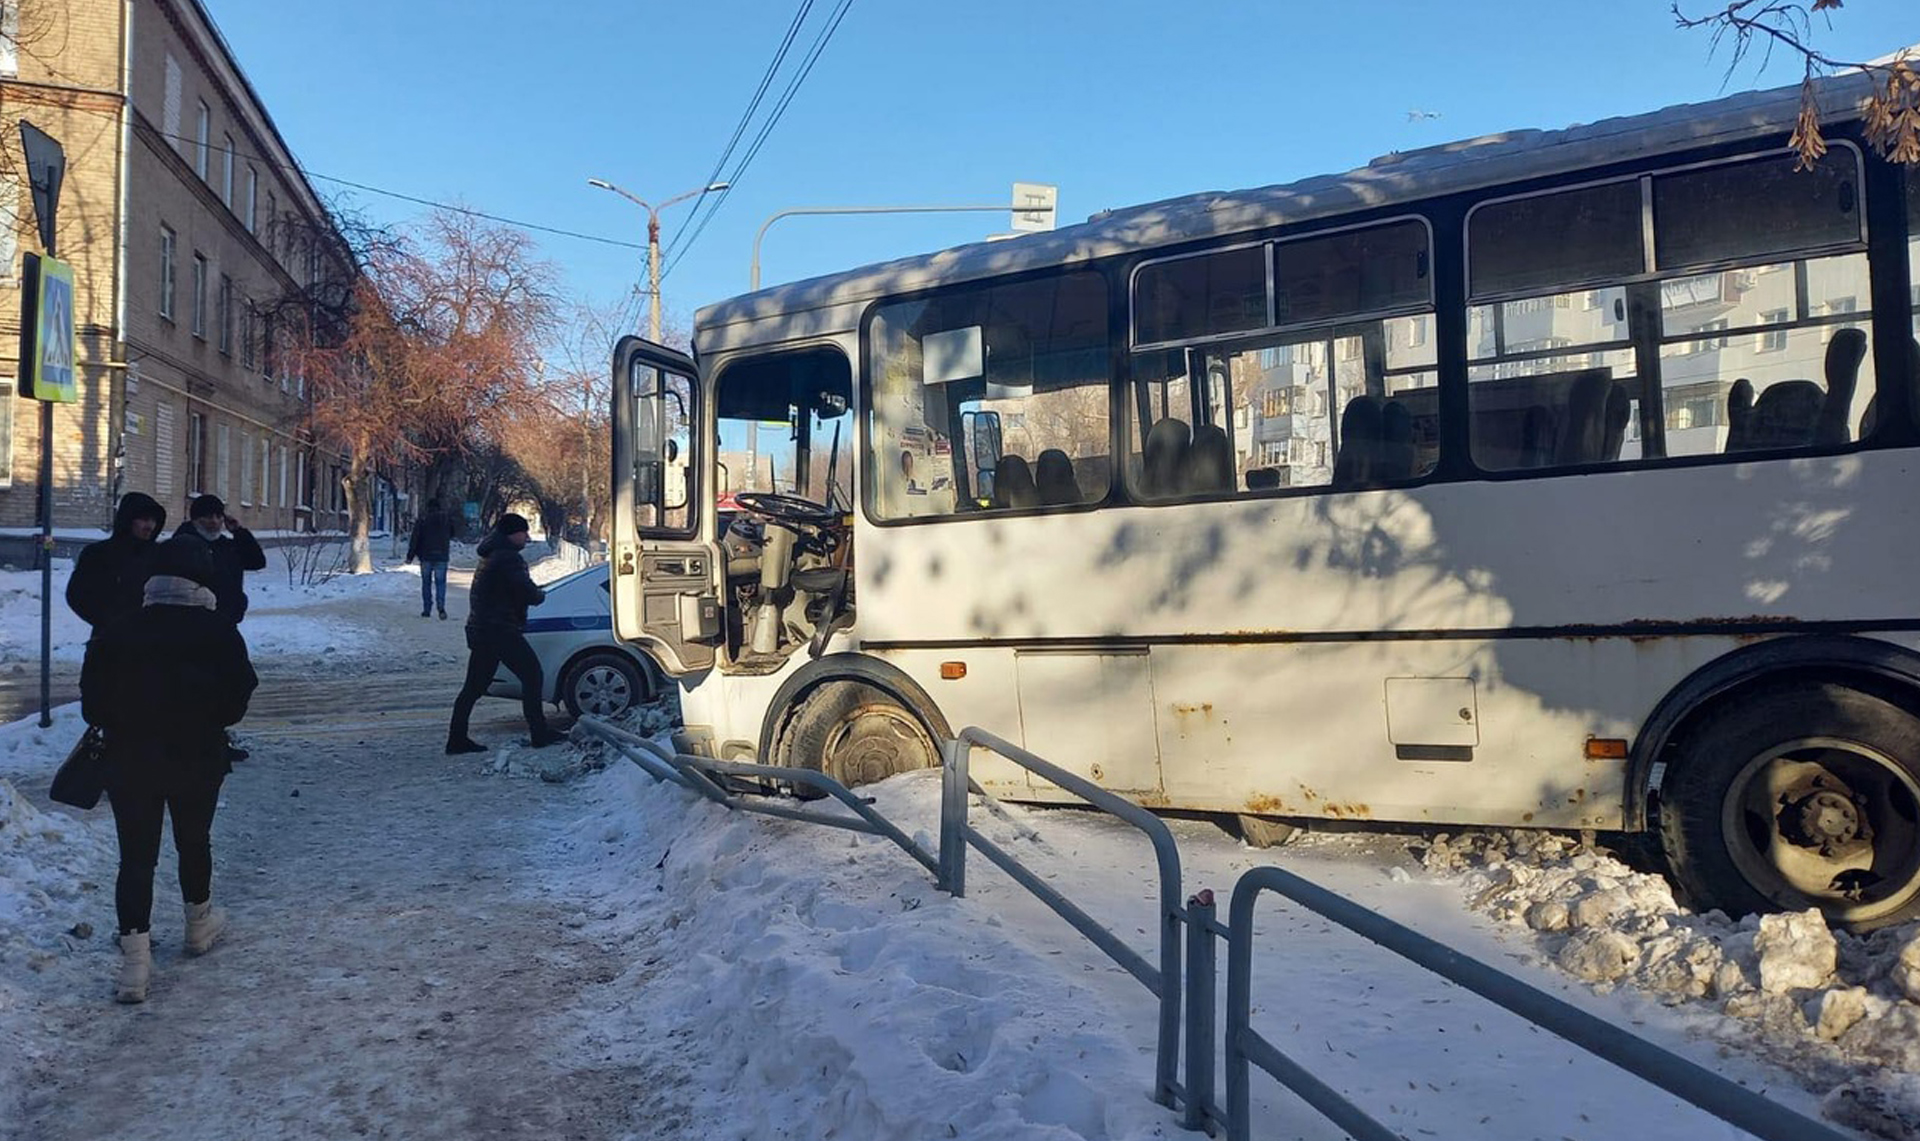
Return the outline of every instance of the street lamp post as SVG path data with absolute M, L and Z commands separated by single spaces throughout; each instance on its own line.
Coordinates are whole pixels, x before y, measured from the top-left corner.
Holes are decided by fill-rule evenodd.
M 723 180 L 670 198 L 654 207 L 621 187 L 601 179 L 591 178 L 586 181 L 591 186 L 617 193 L 648 212 L 648 254 L 650 303 L 649 339 L 658 344 L 661 334 L 659 212 L 669 206 L 701 194 L 726 190 L 730 184 Z

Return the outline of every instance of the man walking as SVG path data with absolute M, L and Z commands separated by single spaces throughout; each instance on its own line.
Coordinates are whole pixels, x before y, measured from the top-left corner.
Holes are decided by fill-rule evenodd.
M 418 558 L 421 570 L 422 618 L 428 617 L 437 603 L 438 617 L 444 621 L 447 617 L 445 599 L 453 528 L 451 518 L 442 512 L 437 497 L 427 500 L 427 511 L 415 522 L 404 561 L 411 562 Z
M 265 569 L 265 553 L 250 531 L 226 514 L 223 501 L 215 495 L 203 494 L 191 500 L 188 520 L 175 531 L 175 538 L 197 538 L 209 547 L 213 563 L 215 580 L 212 587 L 217 599 L 217 612 L 236 626 L 243 620 L 248 606 L 248 599 L 244 589 L 244 572 Z
M 89 545 L 80 552 L 66 590 L 66 599 L 73 612 L 97 630 L 116 619 L 141 610 L 145 585 L 157 545 L 156 537 L 165 524 L 166 511 L 157 501 L 141 492 L 131 492 L 123 496 L 116 511 L 111 537 Z
M 465 631 L 470 657 L 465 681 L 454 706 L 445 752 L 449 755 L 484 752 L 487 748 L 469 738 L 471 709 L 490 684 L 499 665 L 504 663 L 520 681 L 524 713 L 533 747 L 544 747 L 563 739 L 546 725 L 542 704 L 544 671 L 523 633 L 528 606 L 541 604 L 546 594 L 532 580 L 521 550 L 530 539 L 528 522 L 519 514 L 505 513 L 477 549 L 481 560 L 470 589 L 470 614 Z

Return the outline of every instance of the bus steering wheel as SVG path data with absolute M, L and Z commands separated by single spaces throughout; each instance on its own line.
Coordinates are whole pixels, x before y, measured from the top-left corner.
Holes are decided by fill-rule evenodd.
M 735 495 L 735 501 L 748 513 L 791 528 L 827 528 L 839 522 L 840 513 L 826 506 L 795 496 L 771 492 L 766 493 L 746 492 Z

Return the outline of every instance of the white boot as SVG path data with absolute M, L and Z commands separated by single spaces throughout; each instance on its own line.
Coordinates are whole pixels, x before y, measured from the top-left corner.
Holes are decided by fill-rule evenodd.
M 152 968 L 150 932 L 135 933 L 118 936 L 121 957 L 116 978 L 116 1000 L 121 1003 L 143 1003 L 146 999 Z
M 228 915 L 224 909 L 215 908 L 210 900 L 199 904 L 185 903 L 186 930 L 185 937 L 185 950 L 190 955 L 201 955 L 206 953 L 225 929 Z

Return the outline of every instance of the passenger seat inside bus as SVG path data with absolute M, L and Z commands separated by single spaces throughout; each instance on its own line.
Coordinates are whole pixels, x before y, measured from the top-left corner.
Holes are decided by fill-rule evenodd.
M 1850 442 L 1849 413 L 1858 383 L 1858 372 L 1866 354 L 1867 338 L 1860 329 L 1838 329 L 1828 343 L 1823 369 L 1827 383 L 1825 390 L 1813 381 L 1802 379 L 1775 382 L 1755 396 L 1754 385 L 1746 378 L 1739 378 L 1729 391 L 1726 452 L 1844 444 Z
M 1235 474 L 1231 445 L 1224 429 L 1215 424 L 1205 424 L 1195 429 L 1182 474 L 1181 491 L 1189 495 L 1200 495 L 1230 493 L 1235 490 Z
M 1067 505 L 1081 502 L 1081 497 L 1071 460 L 1062 449 L 1050 448 L 1038 454 L 1033 472 L 1039 502 L 1043 505 Z
M 1383 443 L 1383 415 L 1381 401 L 1370 395 L 1360 395 L 1349 401 L 1342 413 L 1340 424 L 1340 436 L 1333 469 L 1332 484 L 1336 489 L 1354 490 L 1369 486 L 1376 477 Z
M 1156 422 L 1149 431 L 1143 446 L 1141 490 L 1149 498 L 1170 498 L 1181 494 L 1181 482 L 1191 444 L 1191 432 L 1187 422 L 1168 416 Z
M 1000 456 L 995 468 L 992 503 L 995 508 L 1029 508 L 1039 506 L 1041 501 L 1032 471 L 1024 458 L 1013 454 Z

